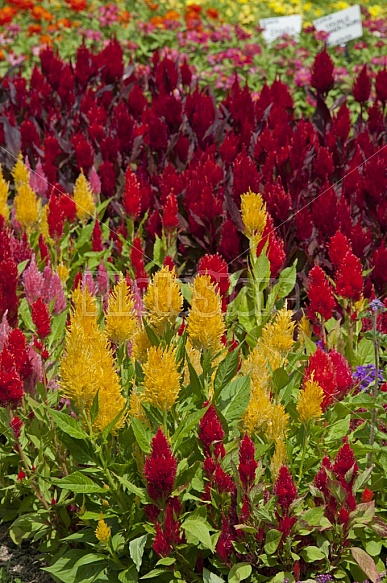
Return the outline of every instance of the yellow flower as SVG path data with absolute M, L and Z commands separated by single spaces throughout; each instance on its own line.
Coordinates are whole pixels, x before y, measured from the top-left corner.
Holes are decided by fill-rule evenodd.
M 162 333 L 168 321 L 173 322 L 181 311 L 183 304 L 183 297 L 180 290 L 181 286 L 173 272 L 166 266 L 156 272 L 144 296 L 144 304 L 147 310 L 150 322 L 154 325 L 159 333 Z
M 186 345 L 186 354 L 189 359 L 191 364 L 199 377 L 203 372 L 200 360 L 201 360 L 201 354 L 199 350 L 195 348 L 193 348 L 189 340 L 187 338 Z M 190 377 L 187 359 L 184 365 L 184 369 L 183 384 L 188 385 L 190 381 Z
M 176 350 L 170 347 L 164 349 L 160 346 L 156 347 L 152 346 L 148 351 L 148 358 L 143 367 L 144 377 L 144 390 L 142 394 L 145 401 L 165 412 L 171 409 L 178 397 L 180 389 L 180 374 L 178 371 L 176 361 Z
M 277 479 L 280 469 L 284 464 L 287 457 L 286 442 L 282 439 L 278 439 L 275 444 L 275 450 L 271 462 L 270 469 L 272 477 L 273 483 Z
M 70 325 L 66 332 L 66 343 L 65 352 L 62 358 L 60 372 L 61 377 L 60 387 L 64 395 L 71 400 L 77 411 L 84 412 L 89 415 L 91 406 L 96 395 L 98 392 L 98 414 L 93 423 L 94 432 L 102 432 L 117 416 L 118 418 L 113 430 L 115 431 L 123 425 L 125 416 L 123 412 L 126 403 L 126 399 L 122 396 L 115 362 L 107 336 L 98 326 L 96 302 L 86 287 L 82 292 L 78 287 L 73 294 L 73 306 L 70 317 Z
M 101 512 L 100 517 L 100 518 L 98 522 L 98 525 L 95 531 L 95 534 L 99 542 L 106 546 L 108 543 L 111 536 L 111 529 L 106 523 L 103 518 L 103 516 Z
M 191 309 L 188 318 L 187 334 L 193 347 L 200 350 L 205 349 L 210 350 L 214 355 L 222 349 L 221 339 L 225 331 L 225 326 L 221 306 L 221 301 L 220 296 L 217 292 L 215 287 L 208 275 L 198 275 L 195 279 L 192 288 L 192 294 Z
M 109 338 L 116 344 L 120 344 L 130 340 L 134 333 L 136 326 L 136 317 L 134 313 L 134 301 L 126 281 L 123 277 L 115 286 L 109 297 L 108 304 L 108 308 L 105 320 L 105 330 Z
M 298 333 L 299 338 L 298 338 L 301 344 L 304 344 L 305 340 L 305 337 L 311 339 L 312 333 L 312 328 L 311 324 L 308 319 L 304 314 L 298 324 L 298 329 L 299 335 Z
M 48 241 L 50 238 L 49 231 L 48 218 L 47 220 L 48 210 L 48 205 L 45 205 L 42 210 L 39 223 L 40 232 L 45 240 Z
M 242 195 L 241 198 L 241 210 L 242 220 L 244 224 L 246 237 L 247 236 L 256 246 L 258 243 L 266 226 L 267 218 L 266 204 L 264 203 L 261 195 L 254 193 L 249 189 L 249 192 Z
M 78 218 L 83 222 L 85 222 L 93 216 L 95 212 L 95 205 L 94 200 L 93 193 L 87 180 L 82 171 L 81 173 L 76 181 L 74 191 L 74 199 L 76 206 L 76 213 Z
M 151 343 L 145 328 L 139 328 L 135 332 L 133 337 L 132 346 L 132 354 L 133 358 L 143 363 L 146 360 L 148 351 L 151 346 Z
M 287 432 L 287 428 L 289 420 L 289 415 L 285 411 L 284 406 L 280 403 L 272 403 L 268 422 L 266 426 L 265 432 L 265 436 L 268 441 L 276 441 L 285 437 Z
M 373 5 L 369 7 L 369 12 L 372 18 L 378 18 L 382 16 L 384 12 L 382 6 L 380 5 Z
M 260 384 L 257 385 L 251 384 L 250 397 L 248 406 L 243 416 L 242 423 L 243 427 L 247 433 L 252 434 L 261 430 L 266 426 L 269 421 L 272 409 L 272 406 L 269 394 L 265 387 Z
M 292 311 L 286 309 L 286 307 L 277 312 L 273 321 L 267 324 L 262 331 L 262 338 L 261 342 L 263 347 L 270 345 L 270 349 L 276 351 L 284 358 L 294 345 L 293 335 L 294 335 L 295 322 L 292 322 Z
M 319 419 L 323 412 L 321 406 L 324 396 L 323 390 L 319 384 L 312 379 L 306 381 L 304 388 L 300 391 L 297 406 L 297 410 L 301 423 L 307 423 L 313 419 Z
M 16 163 L 12 171 L 12 177 L 13 175 L 16 191 L 23 184 L 29 184 L 30 177 L 30 173 L 28 169 L 23 160 L 22 153 L 20 152 Z
M 0 213 L 7 221 L 8 219 L 10 210 L 7 204 L 8 197 L 9 193 L 9 182 L 6 182 L 3 176 L 1 164 L 0 165 Z
M 143 400 L 143 394 L 139 393 L 136 387 L 133 388 L 130 394 L 130 406 L 129 413 L 130 417 L 138 419 L 142 421 L 146 421 L 147 420 L 144 409 L 142 405 Z
M 40 201 L 37 197 L 35 192 L 32 189 L 27 182 L 20 184 L 19 186 L 14 200 L 15 210 L 15 218 L 26 231 L 30 232 L 32 228 L 38 224 L 41 207 Z
M 57 267 L 57 272 L 60 279 L 63 285 L 64 284 L 65 285 L 67 281 L 70 271 L 68 267 L 63 264 L 63 262 L 61 262 Z

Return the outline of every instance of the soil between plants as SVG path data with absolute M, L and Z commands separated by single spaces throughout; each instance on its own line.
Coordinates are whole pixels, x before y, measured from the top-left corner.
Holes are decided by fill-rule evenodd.
M 5 568 L 9 572 L 10 576 L 17 577 L 24 583 L 53 583 L 53 579 L 46 573 L 40 570 L 46 565 L 42 560 L 42 556 L 33 545 L 26 543 L 19 547 L 12 542 L 8 535 L 8 528 L 4 525 L 0 525 L 0 568 Z

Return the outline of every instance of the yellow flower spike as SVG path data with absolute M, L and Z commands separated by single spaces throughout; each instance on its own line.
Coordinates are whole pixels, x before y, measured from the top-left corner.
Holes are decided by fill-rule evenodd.
M 187 334 L 193 348 L 210 350 L 211 354 L 215 354 L 222 349 L 221 339 L 225 331 L 225 327 L 224 320 L 221 308 L 221 299 L 209 275 L 197 275 L 191 288 L 192 292 L 191 308 L 188 318 Z
M 89 415 L 91 406 L 98 391 L 98 414 L 93 423 L 93 430 L 100 433 L 118 416 L 113 432 L 124 425 L 125 416 L 123 412 L 126 403 L 126 399 L 122 396 L 115 362 L 107 336 L 98 326 L 96 302 L 85 287 L 83 291 L 78 288 L 73 293 L 73 306 L 70 317 L 70 325 L 66 332 L 66 342 L 65 353 L 61 360 L 60 377 L 60 388 L 65 397 L 70 398 L 76 409 Z
M 298 338 L 301 344 L 305 343 L 304 342 L 304 337 L 311 339 L 312 333 L 312 326 L 310 322 L 304 314 L 298 324 Z
M 285 411 L 284 406 L 280 403 L 272 403 L 271 409 L 268 422 L 266 426 L 265 432 L 265 436 L 268 441 L 276 441 L 285 437 L 287 432 L 288 425 L 289 419 L 289 415 Z
M 266 225 L 267 217 L 266 205 L 263 201 L 261 194 L 253 193 L 249 188 L 249 192 L 242 195 L 241 198 L 241 214 L 245 229 L 245 234 L 256 246 L 259 242 Z
M 76 213 L 77 217 L 82 221 L 80 222 L 85 222 L 94 216 L 95 212 L 95 206 L 93 193 L 89 184 L 82 171 L 75 183 L 74 192 L 74 199 L 76 206 Z
M 131 418 L 135 418 L 144 422 L 147 420 L 144 409 L 142 405 L 143 399 L 144 401 L 143 395 L 139 393 L 136 387 L 133 388 L 130 394 L 130 405 L 129 414 Z
M 65 285 L 67 281 L 70 271 L 68 267 L 62 262 L 57 266 L 57 273 L 63 285 Z
M 18 190 L 21 185 L 25 184 L 29 184 L 30 176 L 30 172 L 28 168 L 24 162 L 23 159 L 22 153 L 20 152 L 16 163 L 12 170 L 12 177 L 13 175 L 16 190 Z
M 180 374 L 177 367 L 176 360 L 176 349 L 169 347 L 164 349 L 160 346 L 156 347 L 152 346 L 148 352 L 148 358 L 143 367 L 144 377 L 144 390 L 142 394 L 144 401 L 160 409 L 164 412 L 170 410 L 176 401 L 180 390 Z
M 267 324 L 262 331 L 262 338 L 261 342 L 263 347 L 269 345 L 272 350 L 278 351 L 282 358 L 285 358 L 288 353 L 294 345 L 294 337 L 295 322 L 292 321 L 292 311 L 286 309 L 286 307 L 277 312 L 273 321 Z
M 181 312 L 183 304 L 183 297 L 181 293 L 181 286 L 174 273 L 166 266 L 156 272 L 144 296 L 144 304 L 147 310 L 148 316 L 150 321 L 161 335 L 168 321 L 174 322 L 179 313 Z
M 243 416 L 242 423 L 243 428 L 248 434 L 252 434 L 258 432 L 264 428 L 269 421 L 272 410 L 272 404 L 268 392 L 262 384 L 255 385 L 251 383 L 250 398 L 248 406 Z
M 9 194 L 9 182 L 6 182 L 3 176 L 1 164 L 0 165 L 0 213 L 7 221 L 9 217 L 10 209 L 7 203 L 8 198 Z
M 287 457 L 286 442 L 281 438 L 276 441 L 275 446 L 275 450 L 271 461 L 270 468 L 272 479 L 274 483 L 278 476 L 280 468 L 284 465 Z
M 116 344 L 121 344 L 130 340 L 134 333 L 137 321 L 134 311 L 134 301 L 126 280 L 123 277 L 114 287 L 112 292 L 109 297 L 108 302 L 108 307 L 105 319 L 105 330 L 110 340 Z
M 41 211 L 41 203 L 36 194 L 26 181 L 17 187 L 17 193 L 14 200 L 15 210 L 15 218 L 26 231 L 29 232 L 38 225 Z
M 45 205 L 42 210 L 39 223 L 39 228 L 40 232 L 45 240 L 48 241 L 50 240 L 49 229 L 48 220 L 47 215 L 48 217 L 48 205 Z
M 148 351 L 151 346 L 151 343 L 149 339 L 145 328 L 138 327 L 134 334 L 132 344 L 132 357 L 136 360 L 143 362 L 147 359 L 147 355 Z
M 313 419 L 319 419 L 322 415 L 323 412 L 321 406 L 324 396 L 323 390 L 319 384 L 312 379 L 309 379 L 305 384 L 304 388 L 300 392 L 297 405 L 297 412 L 299 416 L 300 422 L 306 424 Z
M 111 536 L 111 529 L 106 523 L 103 518 L 103 515 L 101 511 L 100 516 L 100 518 L 98 522 L 98 525 L 95 531 L 95 534 L 99 542 L 104 545 L 107 546 Z

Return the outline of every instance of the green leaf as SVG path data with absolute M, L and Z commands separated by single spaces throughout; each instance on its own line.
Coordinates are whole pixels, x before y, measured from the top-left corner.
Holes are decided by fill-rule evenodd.
M 136 566 L 138 572 L 139 572 L 142 564 L 142 560 L 147 539 L 148 535 L 146 534 L 139 537 L 129 542 L 129 549 L 130 555 L 133 561 Z
M 268 531 L 266 538 L 266 542 L 264 546 L 264 548 L 265 552 L 269 555 L 271 555 L 275 553 L 280 543 L 282 537 L 282 533 L 276 529 L 272 529 Z
M 179 425 L 176 431 L 172 437 L 173 450 L 176 451 L 178 447 L 186 435 L 190 435 L 192 430 L 197 427 L 201 419 L 207 411 L 209 406 L 201 408 L 199 411 L 192 412 L 188 417 L 183 419 Z
M 208 549 L 212 550 L 212 543 L 209 528 L 207 524 L 204 520 L 187 518 L 182 525 L 183 530 L 197 538 L 200 543 Z
M 228 422 L 230 422 L 241 417 L 248 405 L 250 397 L 250 376 L 248 375 L 244 377 L 239 377 L 227 385 L 223 391 L 219 395 L 220 399 L 216 405 L 219 410 Z
M 259 257 L 254 261 L 253 270 L 255 282 L 259 284 L 259 289 L 264 290 L 267 286 L 269 281 L 270 275 L 270 262 L 266 255 L 267 254 L 263 251 Z
M 325 510 L 323 506 L 312 508 L 311 508 L 304 513 L 301 517 L 301 518 L 311 526 L 318 526 L 324 514 L 324 510 Z
M 297 272 L 296 268 L 298 260 L 296 260 L 293 265 L 282 270 L 281 274 L 279 276 L 279 280 L 277 284 L 273 287 L 273 291 L 278 299 L 282 299 L 286 297 L 293 289 L 296 281 Z
M 311 562 L 318 561 L 325 558 L 325 555 L 321 549 L 320 549 L 316 546 L 308 546 L 299 553 L 303 559 L 307 562 Z
M 373 465 L 372 465 L 368 468 L 367 468 L 360 474 L 355 478 L 353 486 L 353 490 L 354 492 L 358 492 L 368 481 L 371 476 L 373 470 L 375 466 Z
M 132 566 L 130 568 L 120 572 L 118 575 L 118 580 L 122 583 L 137 583 L 138 579 L 138 574 L 134 565 L 130 565 Z
M 173 557 L 164 557 L 157 562 L 156 566 L 162 565 L 163 566 L 169 566 L 175 563 L 176 561 L 177 560 Z
M 139 497 L 142 502 L 146 502 L 147 500 L 146 494 L 146 490 L 138 487 L 131 482 L 123 476 L 114 473 L 115 476 L 120 483 L 130 492 L 134 494 Z
M 379 580 L 379 573 L 374 561 L 364 550 L 358 547 L 353 547 L 350 549 L 353 557 L 356 562 L 360 568 L 373 583 L 377 583 Z
M 150 447 L 151 438 L 150 433 L 147 427 L 139 420 L 133 417 L 131 420 L 131 427 L 133 430 L 137 443 L 142 451 L 147 454 L 151 454 L 151 445 Z
M 97 392 L 94 397 L 92 405 L 90 409 L 90 415 L 91 423 L 94 423 L 98 415 L 99 409 L 99 390 L 98 388 Z
M 232 380 L 236 373 L 238 368 L 239 360 L 239 350 L 232 350 L 226 357 L 219 365 L 215 376 L 214 387 L 215 400 L 219 394 L 224 387 Z
M 113 418 L 105 428 L 101 435 L 101 438 L 104 443 L 110 434 L 116 425 L 118 423 L 125 413 L 127 408 L 126 409 L 126 405 L 116 416 L 117 417 Z
M 350 421 L 351 418 L 349 414 L 343 419 L 341 419 L 332 425 L 329 430 L 327 437 L 326 436 L 327 441 L 338 441 L 349 433 Z
M 28 264 L 30 260 L 28 259 L 24 261 L 23 261 L 17 265 L 18 276 L 19 275 L 20 277 L 25 268 Z
M 186 354 L 186 359 L 187 361 L 190 379 L 190 385 L 192 392 L 196 399 L 196 402 L 202 402 L 204 393 L 203 387 L 199 377 L 188 356 Z
M 252 572 L 252 568 L 250 564 L 246 563 L 236 563 L 231 569 L 228 578 L 228 583 L 238 583 L 246 579 L 250 576 Z
M 81 493 L 85 494 L 96 493 L 105 493 L 104 488 L 100 487 L 87 476 L 78 471 L 77 471 L 69 475 L 59 479 L 53 478 L 51 480 L 52 484 L 56 485 L 60 488 L 71 491 L 75 493 Z
M 282 389 L 288 384 L 290 379 L 288 374 L 285 370 L 284 368 L 279 368 L 275 370 L 274 371 L 272 377 L 272 381 L 275 388 L 278 392 Z
M 204 568 L 203 571 L 203 583 L 225 583 L 224 579 L 209 571 L 208 569 Z
M 166 570 L 161 568 L 156 568 L 149 572 L 145 575 L 140 578 L 141 580 L 144 579 L 150 579 L 162 574 L 166 573 Z
M 80 423 L 69 414 L 68 414 L 50 409 L 49 413 L 53 421 L 54 425 L 61 429 L 65 433 L 76 439 L 84 439 L 88 440 L 89 438 L 88 434 L 81 428 Z

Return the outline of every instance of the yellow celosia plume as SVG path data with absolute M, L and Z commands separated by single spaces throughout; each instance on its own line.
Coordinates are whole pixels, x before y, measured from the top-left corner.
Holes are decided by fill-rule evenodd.
M 156 272 L 144 296 L 144 304 L 147 310 L 149 321 L 157 330 L 161 335 L 167 323 L 168 322 L 174 322 L 182 309 L 183 303 L 183 297 L 181 293 L 181 285 L 177 279 L 175 273 L 167 267 L 164 267 Z
M 193 347 L 201 350 L 205 349 L 214 354 L 218 353 L 222 348 L 221 339 L 225 331 L 225 327 L 224 320 L 221 308 L 221 298 L 210 278 L 208 275 L 198 275 L 195 279 L 192 288 L 192 295 L 191 308 L 188 318 L 187 334 Z
M 89 184 L 82 171 L 75 183 L 74 192 L 74 199 L 76 206 L 76 214 L 79 219 L 83 222 L 85 222 L 94 216 L 95 212 L 95 206 L 93 193 Z
M 108 307 L 105 319 L 105 330 L 110 340 L 116 344 L 121 344 L 130 340 L 135 332 L 137 322 L 134 310 L 134 301 L 126 280 L 123 277 L 115 286 L 109 297 L 108 303 Z

